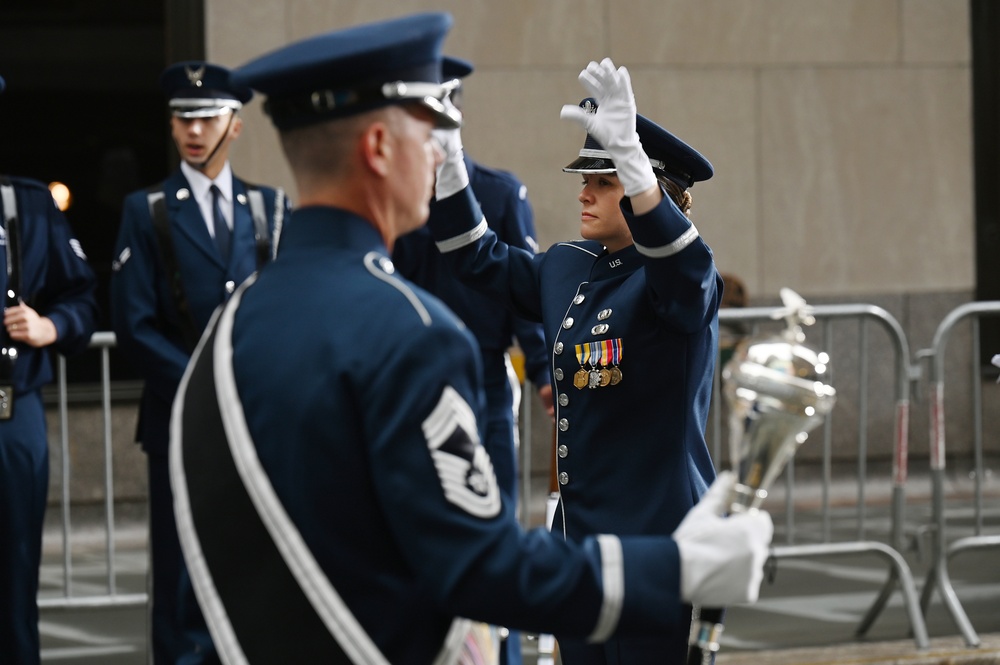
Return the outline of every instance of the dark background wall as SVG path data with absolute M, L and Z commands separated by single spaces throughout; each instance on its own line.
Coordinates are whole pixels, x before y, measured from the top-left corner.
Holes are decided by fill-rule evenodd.
M 976 234 L 976 300 L 1000 300 L 1000 189 L 1000 42 L 995 38 L 1000 32 L 1000 4 L 992 0 L 970 0 L 970 18 L 972 53 L 973 138 Z M 991 368 L 990 359 L 1000 346 L 1000 320 L 994 319 L 983 320 L 982 331 L 983 364 L 989 376 L 995 376 L 996 368 Z
M 68 185 L 74 199 L 65 213 L 100 279 L 101 330 L 110 329 L 107 289 L 123 199 L 128 192 L 157 183 L 177 164 L 170 140 L 166 108 L 158 83 L 159 74 L 170 61 L 204 57 L 204 24 L 202 0 L 36 0 L 18 3 L 0 2 L 0 72 L 8 88 L 0 97 L 0 172 Z M 97 381 L 96 353 L 69 363 L 70 379 L 77 382 Z M 123 362 L 111 362 L 115 378 L 131 378 L 131 369 Z

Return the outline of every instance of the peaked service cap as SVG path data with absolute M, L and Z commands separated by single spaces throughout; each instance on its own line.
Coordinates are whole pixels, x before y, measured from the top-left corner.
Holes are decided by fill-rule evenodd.
M 439 82 L 442 60 L 441 45 L 453 22 L 449 13 L 427 12 L 348 28 L 318 35 L 295 42 L 250 61 L 234 71 L 233 80 L 238 84 L 248 86 L 268 96 L 264 107 L 277 129 L 289 129 L 356 114 L 393 104 L 419 103 L 432 112 L 439 127 L 455 128 L 461 125 L 461 113 L 443 102 L 454 85 Z
M 644 150 L 649 158 L 655 172 L 661 173 L 686 189 L 698 181 L 710 179 L 714 174 L 714 169 L 711 163 L 694 149 L 668 131 L 642 115 L 636 114 L 636 129 Z M 589 133 L 578 157 L 562 170 L 569 173 L 614 173 L 616 168 L 608 153 Z M 587 98 L 581 101 L 580 106 L 590 112 L 597 112 L 597 102 L 592 98 Z
M 187 61 L 177 63 L 166 68 L 159 79 L 161 87 L 175 116 L 186 118 L 197 118 L 212 117 L 238 110 L 253 97 L 253 92 L 250 88 L 233 84 L 230 77 L 230 70 L 224 67 L 202 61 Z

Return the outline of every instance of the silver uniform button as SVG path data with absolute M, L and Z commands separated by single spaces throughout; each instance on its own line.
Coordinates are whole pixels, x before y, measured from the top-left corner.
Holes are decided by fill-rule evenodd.
M 599 313 L 597 317 L 599 321 L 603 321 L 609 318 L 613 311 L 609 308 L 603 310 Z
M 574 319 L 571 317 L 567 317 L 564 321 L 562 325 L 563 329 L 571 329 L 574 324 Z
M 563 407 L 568 406 L 569 402 L 568 394 L 564 393 L 560 393 L 558 399 L 559 405 Z
M 566 458 L 568 455 L 568 446 L 564 445 L 560 445 L 557 450 L 557 453 L 560 458 Z
M 565 472 L 561 472 L 559 475 L 559 481 L 560 485 L 567 485 L 569 481 L 569 474 Z
M 563 352 L 564 346 L 565 345 L 561 342 L 557 342 L 554 348 L 554 354 L 559 355 Z
M 231 280 L 227 280 L 225 284 L 225 289 L 227 293 L 231 294 L 234 292 L 235 288 L 235 282 Z
M 585 295 L 581 294 L 577 294 L 574 299 L 573 302 L 575 305 L 579 305 L 583 303 L 586 299 Z
M 560 368 L 556 368 L 554 372 L 555 380 L 559 381 L 563 380 L 564 374 L 563 375 L 563 370 Z
M 569 429 L 569 422 L 567 418 L 563 418 L 559 420 L 558 425 L 559 430 L 564 432 Z
M 602 335 L 609 330 L 609 324 L 598 324 L 593 327 L 591 331 L 592 335 Z

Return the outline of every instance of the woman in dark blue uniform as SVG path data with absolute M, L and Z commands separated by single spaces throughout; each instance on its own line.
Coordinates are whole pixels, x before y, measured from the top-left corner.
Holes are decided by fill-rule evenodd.
M 431 215 L 432 230 L 441 250 L 451 259 L 462 279 L 511 306 L 517 314 L 542 322 L 551 351 L 556 403 L 558 477 L 561 498 L 553 529 L 576 541 L 595 532 L 634 535 L 671 534 L 716 476 L 704 438 L 717 349 L 718 309 L 723 287 L 710 250 L 684 212 L 691 205 L 687 187 L 713 176 L 712 165 L 693 149 L 651 121 L 636 114 L 628 72 L 607 61 L 591 64 L 580 76 L 595 98 L 563 110 L 563 116 L 580 122 L 589 132 L 583 151 L 565 171 L 582 174 L 581 241 L 560 243 L 535 256 L 499 242 L 483 222 L 474 228 L 462 224 L 463 197 L 457 196 L 434 204 L 452 209 L 451 214 Z M 683 662 L 688 637 L 686 625 L 657 639 L 610 640 L 606 645 L 589 645 L 577 640 L 559 640 L 566 665 L 585 663 L 646 663 Z

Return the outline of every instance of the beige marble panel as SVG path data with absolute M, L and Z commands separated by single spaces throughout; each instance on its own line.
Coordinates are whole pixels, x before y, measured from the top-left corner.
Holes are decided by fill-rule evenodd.
M 285 3 L 277 2 L 244 2 L 240 0 L 213 0 L 205 3 L 205 28 L 207 37 L 206 56 L 209 60 L 228 66 L 235 67 L 257 56 L 281 46 L 289 41 Z
M 563 104 L 577 102 L 585 95 L 576 78 L 577 70 L 479 70 L 466 80 L 464 95 L 466 126 L 463 130 L 463 139 L 469 155 L 483 164 L 512 171 L 526 184 L 534 211 L 539 243 L 544 249 L 555 242 L 579 237 L 579 205 L 576 199 L 579 189 L 579 176 L 562 172 L 562 168 L 577 156 L 585 136 L 582 129 L 568 121 L 560 120 L 559 113 Z
M 244 122 L 242 133 L 230 150 L 230 158 L 234 172 L 247 181 L 274 186 L 281 186 L 291 198 L 295 201 L 295 191 L 291 174 L 281 151 L 277 133 L 267 116 L 263 113 L 261 100 L 257 97 L 241 111 Z
M 740 66 L 759 64 L 873 62 L 888 62 L 897 58 L 899 51 L 899 0 L 633 0 L 629 2 L 608 1 L 612 56 L 623 63 L 708 64 L 729 64 Z
M 863 295 L 872 293 L 915 292 L 969 288 L 973 283 L 973 238 L 969 83 L 967 70 L 921 68 L 917 69 L 794 69 L 765 71 L 761 77 L 762 122 L 761 155 L 764 212 L 760 238 L 764 288 L 770 292 L 787 285 L 805 294 Z
M 236 0 L 215 0 L 206 3 L 206 28 L 207 40 L 206 57 L 210 60 L 227 66 L 236 67 L 262 54 L 286 44 L 289 40 L 286 8 L 283 3 L 243 2 Z M 231 148 L 230 158 L 234 171 L 241 177 L 249 181 L 284 188 L 293 195 L 292 180 L 280 150 L 276 133 L 262 109 L 260 96 L 256 96 L 241 112 L 244 124 L 241 135 Z
M 581 131 L 558 118 L 559 107 L 585 96 L 575 77 L 585 61 L 610 53 L 633 72 L 640 109 L 703 151 L 716 166 L 716 177 L 695 187 L 695 221 L 714 250 L 720 267 L 743 276 L 752 294 L 772 293 L 783 285 L 819 295 L 969 290 L 974 281 L 968 63 L 965 0 L 756 0 L 633 0 L 612 6 L 595 0 L 516 1 L 505 5 L 478 0 L 367 2 L 301 0 L 246 7 L 232 0 L 208 2 L 211 58 L 234 64 L 283 42 L 350 24 L 429 9 L 452 11 L 457 21 L 445 50 L 476 61 L 478 71 L 466 81 L 466 144 L 471 155 L 486 164 L 512 170 L 529 186 L 542 245 L 578 236 L 578 179 L 559 170 L 580 149 Z M 255 101 L 244 113 L 248 126 L 233 152 L 234 166 L 248 179 L 288 186 L 291 182 L 271 126 Z M 830 66 L 838 62 L 861 63 L 860 67 Z M 612 48 L 605 50 L 605 24 Z
M 656 68 L 630 68 L 640 113 L 657 122 L 696 149 L 712 162 L 715 172 L 712 179 L 695 185 L 691 190 L 693 200 L 692 219 L 702 236 L 713 249 L 719 269 L 741 275 L 751 293 L 757 290 L 758 256 L 757 250 L 759 206 L 757 194 L 757 125 L 756 76 L 751 70 L 667 70 Z
M 970 60 L 970 21 L 968 0 L 902 0 L 903 60 L 909 63 L 953 63 L 968 64 Z
M 444 11 L 452 14 L 455 23 L 445 42 L 445 51 L 471 60 L 479 67 L 584 63 L 606 51 L 604 0 L 461 0 L 322 0 L 290 0 L 286 3 L 290 13 L 293 37 L 297 38 L 329 30 L 422 11 Z

